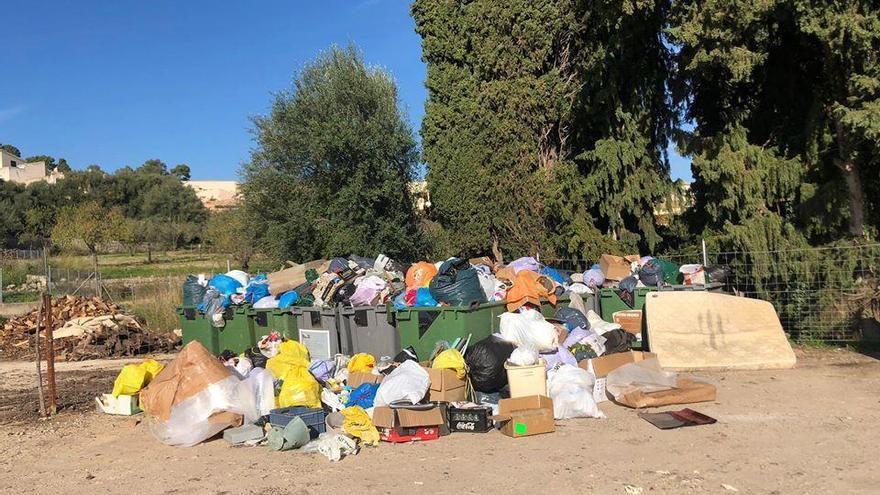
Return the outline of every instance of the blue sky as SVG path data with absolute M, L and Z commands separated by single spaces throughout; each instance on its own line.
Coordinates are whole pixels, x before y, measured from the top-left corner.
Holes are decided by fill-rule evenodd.
M 252 145 L 248 116 L 266 112 L 272 92 L 287 88 L 295 71 L 329 45 L 355 43 L 371 64 L 383 66 L 393 74 L 415 130 L 423 116 L 425 67 L 421 59 L 420 38 L 414 31 L 407 0 L 211 2 L 205 1 L 37 1 L 4 1 L 4 32 L 0 52 L 4 75 L 0 80 L 0 142 L 17 145 L 24 155 L 44 154 L 66 158 L 75 169 L 96 163 L 108 171 L 159 157 L 171 166 L 182 162 L 191 166 L 194 179 L 235 179 L 240 162 L 247 158 Z M 677 156 L 673 160 L 673 177 L 690 177 L 689 162 Z

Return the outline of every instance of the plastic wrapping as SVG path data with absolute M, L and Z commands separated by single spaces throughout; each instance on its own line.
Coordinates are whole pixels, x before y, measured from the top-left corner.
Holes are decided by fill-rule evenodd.
M 188 275 L 183 284 L 183 297 L 182 302 L 183 306 L 198 306 L 202 301 L 206 291 L 206 287 L 199 283 L 199 279 L 192 275 Z
M 222 295 L 228 296 L 235 294 L 242 285 L 238 280 L 229 276 L 221 274 L 218 274 L 211 278 L 208 283 L 209 287 L 215 287 Z
M 414 361 L 405 361 L 383 379 L 377 392 L 374 403 L 377 406 L 386 406 L 398 401 L 407 401 L 414 405 L 422 400 L 428 391 L 431 382 L 427 371 Z
M 253 309 L 274 309 L 279 307 L 279 300 L 273 296 L 269 295 L 259 299 L 253 303 Z
M 516 366 L 530 366 L 536 364 L 539 358 L 539 354 L 535 349 L 530 347 L 520 346 L 513 351 L 507 361 Z
M 308 349 L 302 344 L 296 341 L 289 340 L 280 344 L 278 348 L 278 354 L 267 360 L 266 367 L 273 375 L 277 379 L 283 378 L 290 369 L 294 367 L 302 367 L 307 371 L 311 363 L 309 357 Z
M 565 419 L 581 417 L 604 418 L 605 416 L 599 409 L 593 398 L 594 376 L 582 368 L 568 364 L 564 364 L 548 373 L 547 383 L 548 393 L 553 402 L 555 419 Z
M 589 324 L 584 314 L 579 310 L 569 306 L 570 307 L 562 307 L 558 308 L 555 314 L 555 318 L 564 322 L 569 330 L 580 327 L 581 328 L 589 328 Z
M 313 408 L 321 408 L 321 386 L 306 367 L 298 366 L 293 366 L 287 370 L 283 376 L 283 382 L 278 397 L 278 407 L 302 406 Z
M 647 286 L 656 286 L 661 284 L 663 280 L 663 268 L 661 263 L 657 260 L 651 258 L 642 265 L 638 273 L 640 282 Z
M 405 279 L 407 288 L 419 288 L 428 287 L 430 281 L 437 273 L 437 269 L 433 264 L 426 262 L 417 262 L 410 266 L 406 273 Z
M 274 380 L 271 372 L 262 368 L 255 368 L 250 371 L 242 382 L 244 386 L 248 388 L 254 397 L 254 402 L 260 416 L 266 416 L 275 406 Z
M 608 375 L 606 381 L 606 390 L 617 399 L 621 396 L 631 392 L 638 391 L 648 393 L 675 388 L 677 383 L 677 373 L 665 371 L 660 368 L 659 362 L 655 357 L 641 361 L 627 364 L 611 371 Z
M 503 313 L 500 317 L 500 333 L 502 338 L 518 346 L 532 347 L 538 351 L 554 351 L 559 344 L 558 339 L 558 333 L 552 323 L 546 321 L 540 312 L 530 309 L 525 309 L 518 313 Z

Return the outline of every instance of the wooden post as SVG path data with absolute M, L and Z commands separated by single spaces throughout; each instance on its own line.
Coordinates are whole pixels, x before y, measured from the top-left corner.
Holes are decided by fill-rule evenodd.
M 35 357 L 37 377 L 37 388 L 38 392 L 40 417 L 46 417 L 46 410 L 43 386 L 40 343 L 40 330 L 42 322 L 43 312 L 43 301 L 41 300 L 40 305 L 40 309 L 37 316 L 37 324 L 36 331 L 34 336 L 35 340 Z
M 46 328 L 45 332 L 47 344 L 47 365 L 48 397 L 48 414 L 53 415 L 57 412 L 56 397 L 56 389 L 54 363 L 54 347 L 53 332 L 52 309 L 52 302 L 50 294 L 44 292 L 43 298 L 46 314 L 45 318 Z

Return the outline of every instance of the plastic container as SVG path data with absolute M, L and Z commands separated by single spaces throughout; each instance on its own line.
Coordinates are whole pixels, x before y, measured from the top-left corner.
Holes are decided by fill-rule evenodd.
M 401 351 L 400 337 L 394 323 L 394 310 L 386 306 L 368 306 L 350 307 L 340 306 L 339 311 L 339 317 L 342 325 L 341 340 L 346 343 L 341 347 L 347 348 L 347 352 L 351 354 L 360 353 L 369 353 L 378 359 L 384 356 L 394 357 Z
M 698 264 L 689 264 L 685 265 L 682 265 L 679 270 L 682 275 L 682 280 L 684 285 L 705 285 L 705 273 L 702 265 Z
M 302 406 L 294 406 L 270 410 L 269 421 L 272 425 L 283 427 L 295 418 L 299 416 L 309 429 L 311 438 L 315 438 L 321 433 L 326 432 L 325 413 L 323 409 L 318 408 L 314 409 Z
M 252 321 L 255 338 L 258 342 L 264 336 L 275 331 L 287 339 L 298 340 L 299 337 L 296 318 L 291 308 L 255 308 L 251 307 L 248 311 L 248 316 Z
M 537 364 L 528 366 L 516 366 L 505 363 L 505 368 L 508 379 L 511 398 L 539 395 L 547 396 L 547 386 L 546 363 L 541 358 Z
M 326 308 L 322 307 L 292 307 L 293 313 L 296 319 L 298 341 L 306 346 L 312 359 L 332 359 L 337 353 L 351 354 L 348 341 L 340 337 L 343 332 L 337 307 Z
M 499 316 L 506 311 L 505 302 L 494 302 L 471 306 L 429 307 L 414 307 L 394 311 L 394 320 L 399 335 L 401 348 L 412 346 L 420 360 L 428 359 L 437 342 L 443 340 L 451 343 L 457 338 L 467 339 L 470 334 L 470 343 L 475 344 L 499 330 L 500 323 Z

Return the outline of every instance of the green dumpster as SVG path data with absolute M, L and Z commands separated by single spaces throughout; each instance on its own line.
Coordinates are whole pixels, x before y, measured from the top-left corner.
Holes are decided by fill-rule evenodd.
M 420 360 L 427 360 L 438 341 L 444 340 L 451 343 L 457 338 L 467 339 L 469 334 L 471 345 L 484 339 L 499 329 L 499 316 L 506 311 L 505 302 L 494 302 L 471 306 L 443 307 L 413 307 L 395 311 L 394 317 L 400 338 L 400 347 L 405 349 L 410 346 L 414 348 Z
M 609 322 L 613 322 L 613 314 L 618 311 L 629 310 L 641 310 L 644 305 L 646 294 L 652 291 L 656 291 L 657 287 L 637 287 L 633 294 L 633 306 L 631 307 L 622 300 L 619 295 L 617 290 L 613 288 L 604 288 L 600 290 L 600 306 L 602 319 Z
M 279 333 L 284 339 L 298 340 L 298 334 L 297 321 L 292 308 L 256 308 L 250 307 L 248 311 L 248 316 L 251 320 L 253 328 L 255 340 L 258 341 L 264 336 L 274 331 Z
M 182 331 L 182 344 L 185 345 L 194 340 L 201 342 L 211 353 L 216 355 L 220 353 L 218 333 L 209 320 L 193 306 L 177 307 L 180 327 Z
M 247 316 L 247 306 L 231 306 L 224 312 L 225 325 L 221 327 L 213 327 L 210 318 L 206 318 L 204 314 L 191 307 L 177 308 L 183 334 L 182 340 L 184 345 L 194 340 L 198 340 L 213 354 L 218 355 L 226 349 L 236 353 L 240 353 L 255 345 L 254 331 L 251 322 Z

